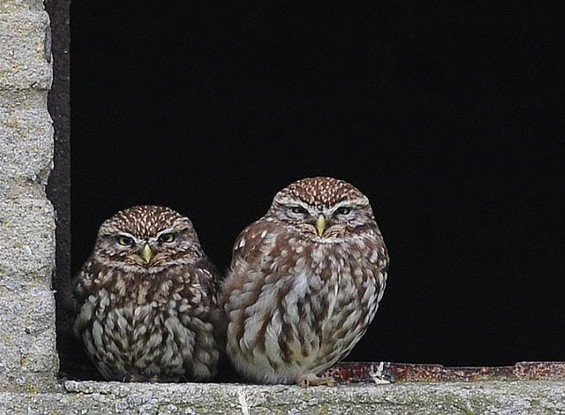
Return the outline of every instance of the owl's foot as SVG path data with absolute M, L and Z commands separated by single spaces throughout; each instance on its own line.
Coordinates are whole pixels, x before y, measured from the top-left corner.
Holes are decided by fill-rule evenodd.
M 122 378 L 121 382 L 145 383 L 145 382 L 152 383 L 176 383 L 182 380 L 180 376 L 149 375 L 129 374 Z
M 309 373 L 302 375 L 297 379 L 296 384 L 304 388 L 311 386 L 319 386 L 323 385 L 328 386 L 335 386 L 336 382 L 334 378 L 330 377 L 319 377 L 313 373 Z

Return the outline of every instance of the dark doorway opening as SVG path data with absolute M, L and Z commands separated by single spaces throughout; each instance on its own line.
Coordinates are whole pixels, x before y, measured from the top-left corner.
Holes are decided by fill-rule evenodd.
M 205 250 L 222 270 L 229 264 L 231 245 L 241 229 L 264 213 L 276 191 L 298 178 L 315 175 L 337 176 L 353 183 L 370 197 L 392 258 L 388 288 L 374 323 L 348 360 L 418 362 L 451 365 L 503 365 L 525 360 L 565 360 L 563 222 L 563 82 L 553 60 L 561 52 L 549 38 L 561 26 L 555 16 L 540 9 L 494 4 L 437 2 L 424 8 L 410 3 L 384 2 L 352 7 L 274 4 L 251 7 L 237 3 L 183 2 L 106 2 L 87 0 L 73 3 L 71 11 L 72 33 L 72 272 L 76 272 L 92 248 L 99 223 L 120 209 L 137 204 L 165 204 L 192 218 Z

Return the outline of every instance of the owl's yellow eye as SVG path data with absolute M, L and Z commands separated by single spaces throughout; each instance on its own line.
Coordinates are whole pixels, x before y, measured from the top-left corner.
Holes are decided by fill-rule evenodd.
M 308 213 L 308 211 L 304 208 L 300 206 L 292 206 L 290 209 L 290 211 L 294 214 L 301 214 L 303 215 Z
M 159 240 L 160 242 L 169 243 L 174 241 L 176 237 L 177 236 L 173 233 L 164 233 L 159 236 Z
M 342 215 L 346 215 L 350 213 L 351 212 L 351 208 L 350 207 L 340 206 L 336 211 L 337 214 Z
M 134 240 L 130 237 L 123 235 L 118 235 L 117 237 L 117 241 L 120 245 L 125 246 L 130 246 L 134 244 Z

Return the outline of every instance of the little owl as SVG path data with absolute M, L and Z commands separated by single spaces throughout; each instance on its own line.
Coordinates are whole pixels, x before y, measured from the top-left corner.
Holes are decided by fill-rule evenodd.
M 349 183 L 329 177 L 315 177 L 297 181 L 277 193 L 268 212 L 261 218 L 244 229 L 234 244 L 231 267 L 222 286 L 221 303 L 227 316 L 227 354 L 237 370 L 247 378 L 260 383 L 297 383 L 303 386 L 334 383 L 332 378 L 317 377 L 319 374 L 347 356 L 366 331 L 374 316 L 385 289 L 388 261 L 387 251 L 367 197 Z
M 191 221 L 172 209 L 158 206 L 135 206 L 117 213 L 100 226 L 94 250 L 74 281 L 72 315 L 74 333 L 82 340 L 88 354 L 102 375 L 109 380 L 144 381 L 209 380 L 215 375 L 219 358 L 220 314 L 216 296 L 216 277 L 214 268 L 203 252 Z

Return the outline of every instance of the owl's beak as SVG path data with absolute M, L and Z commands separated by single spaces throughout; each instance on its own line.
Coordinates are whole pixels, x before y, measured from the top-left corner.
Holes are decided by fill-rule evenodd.
M 148 243 L 145 243 L 144 247 L 143 248 L 140 253 L 140 256 L 144 259 L 146 263 L 149 263 L 151 260 L 153 256 L 153 253 Z
M 317 219 L 316 222 L 316 227 L 318 236 L 322 236 L 325 230 L 326 226 L 326 220 L 324 215 L 322 214 L 320 214 Z

